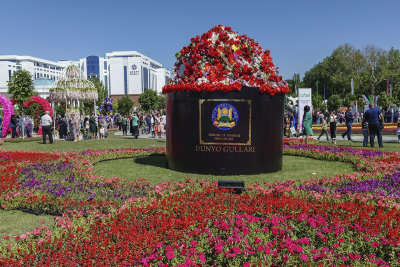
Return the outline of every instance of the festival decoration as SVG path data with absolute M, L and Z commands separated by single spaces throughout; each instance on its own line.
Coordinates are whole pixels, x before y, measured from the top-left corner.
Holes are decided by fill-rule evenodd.
M 93 83 L 87 80 L 84 73 L 75 65 L 69 65 L 63 72 L 58 80 L 55 88 L 50 88 L 50 97 L 49 97 L 52 102 L 60 102 L 68 100 L 89 101 L 97 101 L 98 97 L 97 91 Z
M 2 136 L 4 139 L 7 135 L 9 130 L 9 127 L 8 126 L 11 120 L 11 117 L 14 113 L 13 105 L 11 101 L 5 96 L 0 94 L 0 103 L 3 108 L 3 119 Z
M 102 110 L 106 116 L 110 116 L 113 115 L 113 107 L 112 102 L 113 104 L 113 99 L 105 97 L 104 99 L 104 103 L 101 108 L 101 106 L 99 106 L 99 111 L 101 114 Z
M 45 112 L 48 111 L 51 118 L 52 116 L 53 118 L 53 111 L 51 107 L 51 106 L 47 100 L 41 97 L 37 96 L 32 96 L 28 101 L 23 103 L 23 104 L 25 107 L 29 107 L 31 104 L 36 103 L 40 104 L 43 108 Z
M 237 90 L 241 90 L 242 86 L 253 87 L 259 87 L 260 92 L 272 95 L 279 93 L 285 94 L 289 92 L 289 87 L 279 74 L 279 70 L 274 66 L 269 50 L 263 51 L 260 45 L 250 38 L 245 35 L 240 35 L 235 32 L 229 27 L 218 25 L 202 35 L 191 39 L 191 43 L 175 55 L 177 59 L 174 69 L 176 75 L 169 85 L 164 86 L 163 93 L 183 91 L 207 91 L 212 92 L 217 90 L 226 92 Z

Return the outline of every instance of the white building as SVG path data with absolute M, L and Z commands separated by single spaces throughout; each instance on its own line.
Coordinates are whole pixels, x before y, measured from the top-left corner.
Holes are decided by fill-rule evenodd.
M 64 68 L 72 64 L 78 66 L 88 78 L 94 78 L 102 81 L 109 93 L 109 96 L 115 99 L 121 98 L 124 95 L 128 95 L 137 102 L 138 97 L 145 89 L 152 89 L 160 93 L 163 87 L 171 76 L 171 72 L 163 67 L 160 63 L 136 51 L 117 51 L 115 52 L 107 53 L 105 58 L 92 55 L 78 60 L 79 61 L 63 60 L 56 62 L 43 59 L 27 56 L 8 55 L 0 56 L 0 93 L 7 95 L 7 83 L 15 70 L 22 69 L 28 70 L 31 73 L 35 88 L 41 97 L 45 97 L 49 96 L 49 89 L 54 87 L 55 83 L 59 78 L 61 73 Z
M 0 93 L 7 95 L 8 88 L 7 83 L 10 79 L 11 75 L 17 70 L 24 69 L 30 72 L 32 76 L 34 83 L 35 89 L 41 97 L 47 97 L 49 94 L 49 90 L 59 78 L 64 66 L 56 62 L 29 56 L 5 55 L 0 57 Z
M 114 51 L 116 52 L 107 53 L 105 59 L 108 63 L 109 85 L 109 94 L 117 98 L 126 95 L 139 96 L 144 90 L 153 89 L 159 93 L 162 91 L 162 87 L 167 84 L 168 80 L 171 76 L 171 72 L 163 67 L 162 64 L 136 51 Z

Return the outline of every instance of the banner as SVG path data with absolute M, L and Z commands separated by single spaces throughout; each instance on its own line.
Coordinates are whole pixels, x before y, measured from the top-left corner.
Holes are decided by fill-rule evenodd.
M 298 89 L 298 93 L 299 99 L 298 97 L 299 108 L 298 119 L 299 131 L 301 134 L 302 130 L 302 124 L 303 120 L 304 108 L 306 105 L 310 106 L 310 111 L 312 115 L 312 103 L 311 88 L 300 88 Z

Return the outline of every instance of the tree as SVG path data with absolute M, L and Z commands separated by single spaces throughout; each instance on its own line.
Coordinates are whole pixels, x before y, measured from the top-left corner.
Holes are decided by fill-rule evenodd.
M 347 94 L 346 95 L 343 101 L 343 105 L 347 107 L 353 104 L 355 100 L 356 102 L 357 98 L 354 94 L 349 93 Z
M 101 106 L 104 102 L 104 98 L 108 97 L 108 92 L 104 85 L 99 79 L 95 79 L 91 78 L 90 80 L 92 81 L 96 88 L 98 93 L 98 99 L 96 104 L 97 106 Z
M 34 84 L 30 72 L 26 70 L 16 70 L 12 75 L 9 82 L 8 83 L 8 93 L 12 95 L 12 97 L 18 105 L 19 109 L 20 107 L 21 113 L 23 110 L 23 104 L 21 103 L 25 102 L 35 94 L 34 88 Z
M 378 98 L 378 105 L 384 109 L 387 110 L 394 104 L 394 100 L 392 96 L 388 95 L 385 94 L 387 93 L 381 93 Z
M 330 112 L 338 110 L 341 106 L 342 104 L 342 100 L 340 96 L 338 95 L 332 95 L 329 99 L 327 105 L 328 111 Z
M 118 110 L 120 114 L 124 115 L 131 114 L 133 105 L 134 105 L 134 102 L 129 96 L 125 95 L 118 101 Z
M 23 102 L 25 102 L 35 94 L 33 80 L 30 72 L 26 70 L 17 70 L 12 74 L 8 83 L 8 93 L 12 95 L 12 97 L 17 104 L 23 116 Z M 22 136 L 24 139 L 24 127 L 22 127 Z
M 158 100 L 157 109 L 160 110 L 165 110 L 166 108 L 166 95 L 165 95 L 161 93 L 158 96 Z
M 148 111 L 156 109 L 159 101 L 157 94 L 157 92 L 151 89 L 146 89 L 141 95 L 140 93 L 139 99 L 138 99 L 142 109 L 143 110 L 147 112 Z

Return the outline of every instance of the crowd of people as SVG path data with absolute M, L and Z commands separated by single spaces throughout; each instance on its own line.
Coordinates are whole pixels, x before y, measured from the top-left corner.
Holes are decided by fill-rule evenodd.
M 317 139 L 318 141 L 325 134 L 327 141 L 331 140 L 332 143 L 336 144 L 336 138 L 337 125 L 343 123 L 346 125 L 346 131 L 342 134 L 342 138 L 352 141 L 351 135 L 352 131 L 352 124 L 358 119 L 353 112 L 351 105 L 344 111 L 334 111 L 330 113 L 324 113 L 320 111 L 314 113 L 315 117 L 311 114 L 309 106 L 305 106 L 302 120 L 302 130 L 299 134 L 297 130 L 299 126 L 297 117 L 298 115 L 295 110 L 284 113 L 284 136 L 305 136 L 305 142 L 308 143 L 309 137 L 313 134 L 312 127 L 312 123 L 322 124 L 321 132 Z M 368 110 L 364 113 L 360 114 L 363 136 L 363 146 L 367 147 L 369 142 L 371 148 L 375 146 L 375 137 L 377 137 L 379 147 L 383 147 L 382 136 L 382 130 L 384 127 L 384 123 L 397 123 L 397 133 L 399 143 L 400 141 L 400 130 L 399 113 L 397 110 L 389 115 L 372 104 L 370 104 Z M 329 124 L 330 135 L 330 139 L 328 134 L 328 126 Z
M 9 124 L 9 128 L 11 128 L 11 138 L 17 138 L 22 137 L 24 136 L 29 138 L 32 137 L 34 126 L 34 121 L 32 117 L 30 116 L 20 114 L 18 115 L 13 115 L 11 116 L 11 120 Z M 3 120 L 1 117 L 0 119 L 0 133 L 2 130 L 3 124 Z

